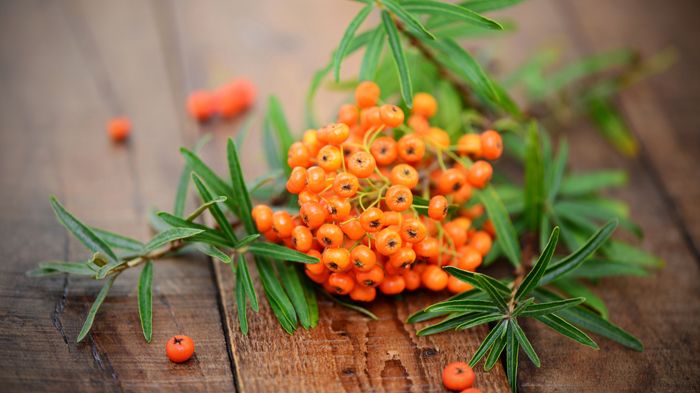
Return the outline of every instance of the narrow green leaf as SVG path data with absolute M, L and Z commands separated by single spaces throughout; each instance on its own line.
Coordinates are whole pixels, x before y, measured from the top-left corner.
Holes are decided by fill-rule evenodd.
M 42 277 L 52 275 L 65 273 L 70 274 L 84 276 L 95 276 L 95 271 L 90 268 L 85 262 L 75 262 L 53 261 L 41 262 L 37 268 L 26 272 L 26 275 L 30 277 Z
M 519 245 L 516 232 L 513 226 L 509 216 L 502 202 L 492 186 L 488 186 L 478 194 L 496 230 L 496 239 L 507 258 L 515 267 L 520 266 L 521 258 Z
M 455 4 L 430 0 L 408 0 L 401 3 L 405 9 L 411 12 L 422 14 L 437 16 L 442 18 L 454 20 L 456 19 L 465 23 L 488 29 L 497 30 L 503 30 L 503 26 L 494 20 L 487 18 L 468 8 Z
M 340 68 L 342 61 L 346 54 L 346 52 L 357 30 L 367 17 L 373 8 L 372 4 L 368 4 L 362 8 L 358 14 L 352 19 L 344 33 L 337 50 L 334 52 L 333 59 L 334 78 L 337 83 L 340 79 Z
M 190 177 L 191 175 L 192 169 L 190 164 L 186 162 L 181 173 L 178 184 L 174 204 L 173 213 L 175 216 L 182 217 L 184 213 L 185 208 Z M 193 149 L 196 154 L 211 138 L 211 134 L 207 133 L 197 141 Z
M 558 193 L 565 172 L 568 159 L 568 144 L 563 137 L 560 141 L 557 155 L 553 166 L 552 173 L 547 189 L 548 192 L 547 199 L 550 203 L 554 201 Z
M 417 331 L 417 336 L 425 336 L 443 332 L 446 331 L 455 329 L 459 326 L 471 320 L 481 314 L 473 313 L 469 313 L 465 314 L 459 313 L 455 313 L 457 314 L 452 314 L 438 323 L 428 326 Z
M 460 312 L 464 313 L 469 312 L 497 312 L 498 308 L 495 307 L 493 302 L 489 301 L 470 299 L 465 299 L 461 300 L 448 300 L 431 305 L 425 309 L 428 312 L 449 313 L 456 312 Z
M 278 149 L 278 153 L 279 161 L 285 169 L 286 173 L 289 174 L 291 170 L 286 163 L 287 153 L 294 140 L 292 133 L 285 116 L 280 101 L 276 96 L 270 96 L 268 99 L 268 109 L 267 116 L 269 120 L 276 137 Z
M 190 222 L 166 212 L 158 212 L 156 217 L 169 226 L 162 230 L 170 229 L 170 227 L 185 228 L 195 229 L 203 231 L 199 234 L 195 235 L 190 238 L 191 241 L 197 241 L 221 247 L 231 247 L 230 241 L 225 238 L 224 235 L 219 232 L 197 223 Z
M 434 40 L 435 38 L 421 23 L 418 19 L 405 9 L 396 0 L 381 0 L 382 4 L 386 7 L 386 9 L 392 13 L 405 24 L 408 29 L 414 34 L 426 39 Z
M 637 351 L 643 351 L 643 345 L 636 337 L 617 326 L 595 314 L 580 307 L 562 310 L 558 314 L 580 327 L 598 335 L 605 337 Z M 550 302 L 555 301 L 562 300 L 562 298 L 549 291 L 542 289 L 538 289 L 535 293 L 538 300 Z
M 429 312 L 424 309 L 416 312 L 411 315 L 407 318 L 406 323 L 412 324 L 425 321 L 439 317 L 447 314 L 443 312 L 434 312 L 436 311 Z M 450 297 L 447 301 L 452 300 L 477 299 L 485 299 L 486 295 L 482 291 L 478 289 L 473 289 Z
M 113 275 L 105 280 L 105 282 L 102 287 L 91 307 L 79 334 L 77 338 L 77 342 L 81 342 L 89 332 L 93 324 L 96 315 L 100 307 L 104 301 L 115 280 L 118 275 Z
M 568 322 L 555 314 L 551 314 L 547 315 L 541 315 L 534 318 L 543 323 L 559 333 L 577 342 L 595 349 L 599 349 L 598 345 L 587 335 L 585 333 Z
M 484 364 L 484 370 L 488 372 L 493 368 L 498 361 L 502 353 L 506 346 L 507 340 L 506 332 L 508 328 L 508 322 L 504 321 L 506 327 L 506 331 L 503 332 L 502 336 L 497 339 L 492 348 Z
M 231 257 L 216 247 L 209 244 L 203 243 L 195 243 L 195 247 L 200 251 L 205 254 L 211 257 L 219 260 L 224 263 L 230 264 L 232 261 Z
M 227 197 L 226 206 L 234 213 L 238 216 L 240 213 L 240 207 L 236 205 L 234 201 L 236 200 L 233 190 L 230 185 L 225 182 L 217 175 L 196 155 L 190 151 L 184 148 L 181 148 L 181 152 L 192 169 L 207 185 L 215 195 L 221 195 Z
M 385 30 L 378 28 L 373 31 L 373 32 L 365 50 L 360 70 L 360 80 L 373 80 L 376 74 L 377 65 L 383 50 L 386 34 Z
M 479 282 L 480 282 L 480 286 L 489 296 L 493 301 L 495 305 L 499 307 L 503 311 L 507 311 L 508 307 L 506 300 L 503 295 L 490 281 L 483 278 L 485 276 L 481 275 L 476 277 Z
M 533 304 L 535 300 L 534 298 L 528 298 L 523 301 L 517 302 L 515 307 L 511 313 L 511 317 L 516 317 L 522 314 L 522 312 Z
M 410 108 L 412 104 L 413 92 L 412 84 L 406 56 L 401 43 L 398 31 L 390 15 L 387 11 L 382 11 L 381 16 L 383 25 L 388 37 L 389 45 L 391 49 L 399 77 L 401 94 L 405 104 Z
M 300 278 L 298 274 L 296 266 L 286 263 L 278 264 L 278 271 L 286 292 L 293 305 L 300 323 L 305 329 L 309 329 L 311 325 L 308 306 Z
M 309 313 L 310 327 L 313 328 L 317 326 L 319 321 L 319 311 L 316 293 L 316 284 L 314 283 L 303 274 L 299 272 L 296 273 L 299 274 L 302 284 L 307 305 L 308 305 Z
M 229 138 L 227 145 L 227 158 L 232 187 L 234 192 L 234 203 L 240 207 L 238 216 L 242 221 L 247 232 L 252 234 L 257 232 L 256 227 L 251 215 L 252 205 L 247 189 L 239 159 L 237 148 L 233 140 Z
M 559 279 L 553 283 L 554 286 L 567 295 L 584 299 L 583 304 L 599 313 L 604 319 L 608 318 L 609 314 L 608 310 L 602 298 L 599 297 L 583 284 L 574 279 Z
M 554 313 L 562 310 L 567 308 L 574 307 L 582 303 L 586 299 L 581 297 L 576 298 L 568 299 L 530 305 L 523 310 L 520 314 L 520 316 L 527 317 L 532 317 Z
M 477 349 L 469 362 L 470 367 L 474 368 L 487 352 L 493 347 L 497 340 L 501 338 L 505 332 L 507 326 L 508 320 L 504 320 L 495 327 L 491 329 L 489 333 Z
M 605 244 L 601 249 L 602 253 L 607 257 L 616 261 L 638 266 L 653 267 L 661 268 L 664 264 L 663 260 L 643 250 L 628 244 L 618 241 L 613 240 Z
M 58 201 L 55 196 L 51 196 L 50 202 L 56 216 L 63 226 L 67 229 L 84 245 L 92 252 L 98 252 L 105 255 L 109 258 L 109 262 L 115 264 L 119 262 L 117 257 L 110 247 L 89 228 L 67 211 L 65 209 Z
M 240 274 L 240 279 L 237 283 L 241 283 L 243 287 L 247 297 L 250 301 L 251 307 L 255 312 L 259 312 L 259 302 L 249 270 L 246 258 L 242 255 L 239 254 L 237 268 L 237 274 Z
M 223 212 L 216 203 L 209 203 L 214 201 L 212 196 L 207 187 L 196 173 L 192 173 L 192 179 L 200 196 L 207 206 L 211 214 L 217 223 L 220 229 L 225 235 L 231 245 L 235 244 L 239 241 L 235 234 L 231 225 Z
M 634 276 L 643 277 L 649 274 L 644 268 L 626 263 L 613 260 L 592 258 L 585 261 L 580 267 L 565 275 L 566 278 L 585 278 L 594 280 L 607 277 L 620 276 Z
M 510 321 L 506 333 L 506 372 L 511 390 L 513 393 L 517 392 L 517 373 L 518 363 L 519 345 L 516 338 L 514 321 Z
M 606 140 L 614 146 L 620 152 L 628 156 L 635 156 L 639 149 L 638 141 L 629 129 L 622 116 L 612 103 L 606 99 L 599 97 L 593 97 L 587 100 L 588 113 L 590 117 L 597 126 L 598 130 Z
M 298 262 L 308 264 L 312 264 L 319 263 L 318 258 L 313 257 L 295 250 L 277 244 L 265 242 L 253 242 L 243 248 L 248 251 L 249 251 L 255 255 L 263 257 L 268 257 L 276 260 L 292 262 Z
M 617 225 L 617 220 L 612 220 L 607 223 L 595 233 L 576 251 L 565 258 L 549 266 L 547 270 L 540 280 L 540 287 L 550 282 L 577 268 L 604 243 L 611 235 L 614 231 Z
M 453 266 L 444 266 L 443 269 L 453 276 L 478 288 L 485 290 L 483 287 L 482 281 L 488 282 L 500 295 L 506 296 L 510 294 L 510 289 L 501 282 L 485 274 L 463 270 Z M 459 298 L 455 296 L 453 299 Z
M 205 211 L 211 206 L 217 203 L 225 202 L 227 198 L 224 196 L 220 196 L 206 202 L 199 206 L 191 213 L 185 218 L 188 221 L 193 221 L 201 215 Z M 196 177 L 196 174 L 191 175 Z
M 138 295 L 139 315 L 142 329 L 146 342 L 150 343 L 152 338 L 152 291 L 153 269 L 153 263 L 149 260 L 145 264 L 140 274 L 138 286 Z
M 524 194 L 525 198 L 525 217 L 529 229 L 538 233 L 538 227 L 541 222 L 544 204 L 544 171 L 542 154 L 537 125 L 534 121 L 530 123 L 528 134 L 526 139 L 525 178 Z
M 461 324 L 456 327 L 456 330 L 465 330 L 483 324 L 492 322 L 506 318 L 503 314 L 499 313 L 490 313 L 488 314 L 479 316 Z
M 147 217 L 149 225 L 152 231 L 157 232 L 161 232 L 168 229 L 172 226 L 164 221 L 163 218 L 159 217 L 156 209 L 149 209 Z M 177 217 L 179 220 L 186 221 Z
M 522 329 L 518 324 L 516 320 L 511 320 L 510 324 L 511 323 L 514 330 L 515 336 L 520 346 L 528 356 L 534 365 L 539 368 L 541 366 L 541 362 L 531 343 L 530 342 Z
M 249 244 L 258 239 L 261 235 L 256 233 L 256 234 L 249 235 L 240 240 L 236 245 L 236 248 L 239 248 L 244 247 Z
M 530 271 L 524 278 L 515 295 L 515 300 L 518 301 L 523 299 L 528 294 L 537 287 L 547 268 L 552 258 L 558 242 L 559 228 L 555 227 L 552 231 L 547 245 L 539 257 L 536 263 Z
M 271 308 L 281 326 L 287 333 L 291 334 L 296 330 L 298 321 L 294 307 L 284 290 L 279 280 L 275 274 L 273 266 L 270 262 L 264 258 L 256 257 L 256 266 L 267 298 Z
M 246 336 L 249 330 L 246 305 L 246 294 L 247 292 L 245 286 L 246 280 L 244 273 L 246 262 L 244 257 L 240 255 L 238 265 L 231 264 L 232 270 L 236 278 L 235 289 L 235 298 L 239 324 L 241 331 Z
M 142 248 L 144 244 L 141 242 L 132 238 L 94 227 L 89 228 L 101 239 L 110 247 L 113 248 L 130 251 L 139 252 Z
M 524 0 L 470 0 L 460 3 L 461 6 L 472 10 L 479 13 L 492 11 L 496 10 L 510 7 L 520 3 Z
M 565 177 L 561 185 L 560 192 L 563 195 L 569 196 L 582 195 L 597 191 L 606 188 L 622 186 L 626 184 L 628 179 L 626 172 L 621 170 L 605 170 L 581 174 L 571 174 Z

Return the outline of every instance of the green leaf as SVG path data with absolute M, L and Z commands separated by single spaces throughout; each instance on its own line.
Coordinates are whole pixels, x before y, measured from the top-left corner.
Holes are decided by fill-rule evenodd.
M 257 229 L 251 215 L 252 209 L 252 204 L 249 196 L 238 156 L 237 148 L 233 140 L 229 138 L 227 145 L 227 158 L 232 187 L 234 192 L 234 198 L 233 202 L 240 207 L 238 216 L 241 220 L 248 233 L 256 233 Z
M 298 321 L 294 307 L 284 290 L 279 280 L 275 274 L 273 266 L 269 261 L 264 258 L 255 257 L 256 266 L 267 298 L 271 308 L 281 326 L 287 333 L 291 334 L 296 330 Z
M 254 242 L 245 247 L 245 250 L 249 251 L 255 255 L 263 257 L 268 257 L 276 260 L 292 262 L 298 262 L 308 264 L 314 264 L 319 263 L 319 259 L 289 248 L 277 244 L 266 242 Z
M 553 264 L 549 267 L 540 281 L 540 287 L 550 282 L 577 268 L 604 243 L 613 233 L 617 225 L 617 220 L 612 220 L 607 223 L 595 233 L 576 251 L 565 258 Z
M 236 248 L 241 248 L 246 246 L 250 244 L 254 241 L 258 239 L 261 235 L 256 233 L 256 234 L 249 235 L 240 240 L 236 245 Z
M 543 303 L 533 304 L 526 307 L 519 315 L 525 317 L 532 317 L 549 314 L 561 311 L 561 310 L 579 305 L 587 299 L 580 297 L 568 299 L 549 302 Z
M 241 331 L 246 336 L 249 330 L 246 305 L 246 292 L 245 284 L 246 280 L 244 273 L 245 268 L 241 268 L 246 265 L 245 257 L 239 255 L 238 269 L 232 262 L 231 267 L 236 278 L 235 289 L 235 298 L 239 324 Z
M 421 23 L 419 20 L 405 9 L 399 3 L 394 0 L 381 0 L 382 4 L 386 7 L 387 10 L 394 14 L 397 18 L 401 20 L 412 33 L 425 39 L 434 40 L 435 38 Z
M 595 314 L 580 307 L 561 310 L 558 314 L 580 327 L 598 335 L 605 337 L 637 351 L 643 351 L 643 344 L 634 336 L 617 326 Z M 561 300 L 561 297 L 543 289 L 538 289 L 535 294 L 538 300 L 551 302 Z
M 553 202 L 559 190 L 566 168 L 566 164 L 568 160 L 568 144 L 565 139 L 562 138 L 559 144 L 558 153 L 552 169 L 552 173 L 549 179 L 549 183 L 547 189 L 548 192 L 547 199 L 550 203 Z
M 600 97 L 592 97 L 587 101 L 588 113 L 590 117 L 597 126 L 600 133 L 606 139 L 619 151 L 628 156 L 635 156 L 639 149 L 638 142 L 626 124 L 622 116 L 612 103 L 605 99 Z
M 319 312 L 317 299 L 316 292 L 316 284 L 314 283 L 304 275 L 300 273 L 297 273 L 300 275 L 302 282 L 302 287 L 304 291 L 306 302 L 308 306 L 309 312 L 310 327 L 313 328 L 317 326 L 319 321 Z
M 142 329 L 146 342 L 150 343 L 152 338 L 152 291 L 153 269 L 153 263 L 149 259 L 145 264 L 140 274 L 138 286 L 138 295 L 139 315 Z
M 548 242 L 545 248 L 542 252 L 532 270 L 527 274 L 518 288 L 515 295 L 515 300 L 520 301 L 528 294 L 537 287 L 547 268 L 552 258 L 558 242 L 559 228 L 555 227 L 552 231 Z
M 100 307 L 104 301 L 115 280 L 118 275 L 114 275 L 108 278 L 107 278 L 91 307 L 79 334 L 77 338 L 77 342 L 81 342 L 89 332 L 93 324 L 96 315 Z
M 564 217 L 568 218 L 577 216 L 606 221 L 615 218 L 619 220 L 621 226 L 638 237 L 642 237 L 643 233 L 641 228 L 637 224 L 626 218 L 624 214 L 619 214 L 619 211 L 609 209 L 612 207 L 614 209 L 614 205 L 607 204 L 604 199 L 589 200 L 585 199 L 571 200 L 557 201 L 554 206 L 555 212 Z
M 230 247 L 230 241 L 225 238 L 224 235 L 219 232 L 200 224 L 190 222 L 166 212 L 158 212 L 156 217 L 169 226 L 169 227 L 162 230 L 170 229 L 168 228 L 172 227 L 196 229 L 203 231 L 199 234 L 193 236 L 188 240 L 196 242 L 197 241 L 221 247 Z
M 507 341 L 506 333 L 504 330 L 503 335 L 497 339 L 492 348 L 484 364 L 484 370 L 489 371 L 493 368 L 498 361 L 502 352 L 505 348 Z M 506 323 L 506 331 L 507 331 L 509 323 L 506 321 L 503 322 Z
M 255 312 L 259 312 L 259 303 L 257 295 L 255 291 L 253 282 L 247 265 L 247 261 L 244 256 L 239 254 L 238 262 L 237 267 L 237 283 L 240 283 L 242 285 L 247 297 L 250 301 L 251 307 Z
M 479 13 L 486 12 L 506 8 L 520 3 L 524 0 L 471 0 L 460 3 L 461 6 L 472 10 Z
M 524 195 L 525 197 L 525 216 L 528 228 L 537 233 L 543 212 L 544 202 L 544 171 L 542 154 L 537 125 L 533 120 L 530 124 L 526 142 L 525 177 Z
M 220 203 L 225 202 L 227 198 L 224 196 L 220 196 L 209 200 L 199 206 L 191 213 L 185 218 L 188 221 L 193 221 L 201 215 L 205 211 L 211 206 L 217 204 L 215 203 Z M 192 174 L 192 176 L 196 176 L 196 174 Z
M 492 322 L 506 318 L 503 314 L 499 313 L 490 313 L 485 315 L 478 315 L 474 318 L 461 324 L 456 327 L 456 330 L 464 330 L 483 324 Z
M 161 247 L 173 241 L 186 239 L 204 232 L 202 229 L 182 228 L 171 228 L 156 235 L 144 246 L 143 253 L 145 254 Z
M 311 323 L 308 304 L 306 302 L 306 298 L 296 266 L 289 264 L 283 263 L 278 265 L 278 271 L 282 282 L 285 288 L 286 292 L 294 307 L 301 326 L 308 330 L 311 326 Z
M 405 9 L 411 12 L 436 16 L 447 19 L 454 20 L 458 20 L 465 23 L 470 24 L 488 29 L 497 30 L 503 30 L 503 27 L 498 22 L 480 15 L 472 10 L 459 5 L 444 2 L 429 0 L 408 0 L 401 3 Z
M 26 272 L 26 275 L 30 277 L 41 277 L 64 273 L 85 276 L 95 276 L 95 271 L 90 268 L 85 262 L 75 262 L 53 261 L 49 261 L 40 263 L 38 268 Z
M 279 162 L 283 165 L 287 174 L 288 174 L 292 171 L 286 163 L 287 153 L 294 140 L 293 136 L 281 106 L 279 99 L 275 96 L 270 96 L 268 99 L 268 108 L 267 117 L 269 120 L 273 130 L 274 130 L 277 142 Z
M 412 104 L 413 93 L 411 80 L 405 53 L 402 47 L 398 31 L 390 15 L 387 11 L 382 11 L 381 15 L 383 25 L 388 37 L 389 45 L 391 49 L 399 77 L 401 94 L 405 104 L 410 108 Z
M 183 217 L 186 202 L 189 182 L 192 170 L 190 164 L 185 163 L 179 179 L 175 200 L 173 212 L 174 216 Z M 193 149 L 194 152 L 198 152 L 211 138 L 211 134 L 207 133 L 197 141 Z
M 497 341 L 497 340 L 501 338 L 505 332 L 508 322 L 507 320 L 504 320 L 495 327 L 491 329 L 489 333 L 477 349 L 469 362 L 470 367 L 474 368 L 476 365 L 483 357 L 494 345 Z
M 344 33 L 337 50 L 333 53 L 333 62 L 334 78 L 337 83 L 340 79 L 340 68 L 342 61 L 346 54 L 348 48 L 357 30 L 367 17 L 373 8 L 372 4 L 368 4 L 352 19 Z
M 149 209 L 147 217 L 150 228 L 155 232 L 161 232 L 168 229 L 172 226 L 164 221 L 163 218 L 158 216 L 158 212 L 154 209 Z M 175 217 L 179 220 L 186 222 L 185 220 L 178 217 Z M 185 224 L 180 226 L 186 226 Z
M 225 215 L 216 203 L 210 203 L 215 201 L 200 177 L 194 172 L 191 177 L 200 196 L 207 206 L 211 214 L 214 218 L 218 225 L 220 230 L 224 233 L 231 246 L 237 243 L 238 239 L 234 232 L 232 227 Z
M 467 299 L 462 299 L 458 300 L 448 300 L 431 305 L 425 309 L 428 312 L 449 313 L 456 312 L 460 312 L 464 313 L 469 312 L 496 312 L 499 310 L 494 306 L 493 302 L 483 300 Z
M 606 277 L 621 276 L 634 276 L 643 277 L 648 275 L 648 271 L 641 267 L 622 262 L 618 262 L 614 260 L 592 258 L 585 261 L 580 267 L 565 275 L 566 278 L 585 278 L 594 280 Z
M 517 325 L 511 320 L 509 323 L 506 333 L 506 371 L 508 379 L 512 392 L 517 392 L 517 374 L 518 362 L 519 346 L 515 330 Z
M 428 326 L 417 331 L 417 336 L 425 336 L 443 332 L 456 329 L 460 325 L 472 319 L 479 314 L 473 313 L 456 313 L 450 315 L 441 321 L 435 324 Z
M 568 322 L 555 314 L 551 314 L 547 315 L 541 315 L 534 318 L 543 323 L 559 333 L 577 342 L 595 349 L 599 349 L 598 345 L 587 335 L 585 333 Z
M 121 235 L 94 227 L 89 228 L 101 239 L 110 247 L 130 251 L 138 252 L 143 248 L 143 243 L 139 241 L 126 236 Z
M 437 312 L 433 311 L 429 312 L 424 309 L 416 312 L 411 315 L 407 318 L 406 323 L 412 324 L 429 320 L 438 317 L 443 316 L 447 313 L 441 312 Z M 453 300 L 474 299 L 486 298 L 486 295 L 481 291 L 477 289 L 473 289 L 450 297 L 447 301 Z
M 436 100 L 440 103 L 435 119 L 438 125 L 446 130 L 453 141 L 456 141 L 461 134 L 463 125 L 462 122 L 462 99 L 453 85 L 445 80 L 441 80 L 437 84 Z
M 55 196 L 51 196 L 50 202 L 56 216 L 63 226 L 67 229 L 84 245 L 92 252 L 98 252 L 108 257 L 111 264 L 115 264 L 119 263 L 118 258 L 109 246 L 89 228 L 68 212 L 58 201 Z
M 511 263 L 515 266 L 520 266 L 520 260 L 521 258 L 519 245 L 516 232 L 509 217 L 508 213 L 498 195 L 492 186 L 488 186 L 478 194 L 481 201 L 484 205 L 488 215 L 492 222 L 496 231 L 496 238 L 503 252 Z
M 578 297 L 585 300 L 584 305 L 598 312 L 603 318 L 607 319 L 609 314 L 606 306 L 603 300 L 584 285 L 581 283 L 573 279 L 561 279 L 554 282 L 553 285 L 564 293 L 570 296 Z
M 496 279 L 480 273 L 463 270 L 453 266 L 444 266 L 443 269 L 455 277 L 476 287 L 485 291 L 483 287 L 483 282 L 487 282 L 501 295 L 506 296 L 510 294 L 510 289 L 505 285 Z M 460 298 L 456 296 L 450 299 L 457 299 Z
M 360 80 L 373 80 L 376 74 L 377 65 L 383 50 L 386 33 L 383 29 L 378 28 L 373 30 L 372 34 L 365 50 L 359 74 Z
M 484 275 L 479 275 L 475 277 L 480 284 L 479 287 L 481 287 L 489 296 L 493 301 L 495 305 L 499 307 L 503 311 L 507 311 L 508 306 L 502 292 L 495 286 L 491 282 L 491 280 L 486 280 Z
M 203 243 L 195 243 L 195 247 L 200 251 L 205 254 L 211 257 L 219 260 L 224 263 L 230 264 L 232 261 L 231 257 L 216 247 L 209 244 Z
M 234 201 L 237 200 L 230 185 L 225 182 L 217 175 L 196 155 L 185 148 L 181 148 L 181 152 L 192 169 L 207 185 L 215 195 L 221 195 L 227 198 L 225 202 L 227 207 L 238 216 L 240 213 L 240 207 L 236 205 Z
M 539 368 L 541 366 L 541 362 L 532 345 L 525 334 L 522 328 L 518 325 L 517 321 L 513 320 L 511 321 L 515 334 L 515 336 L 520 346 L 528 356 L 535 366 Z
M 601 250 L 607 257 L 616 261 L 638 266 L 654 267 L 661 268 L 664 264 L 663 260 L 643 250 L 619 241 L 610 241 L 603 246 Z
M 628 179 L 626 172 L 621 170 L 606 170 L 582 174 L 571 174 L 564 178 L 560 190 L 560 194 L 570 196 L 582 195 L 594 192 L 606 188 L 622 186 L 626 184 Z

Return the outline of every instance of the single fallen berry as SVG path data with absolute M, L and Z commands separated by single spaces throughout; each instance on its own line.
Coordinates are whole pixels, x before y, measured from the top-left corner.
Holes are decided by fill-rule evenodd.
M 176 335 L 169 339 L 166 344 L 166 355 L 173 363 L 183 363 L 190 359 L 194 353 L 195 347 L 193 340 L 189 337 L 184 335 Z
M 472 386 L 475 378 L 475 375 L 472 369 L 467 363 L 461 362 L 454 362 L 449 364 L 443 369 L 442 376 L 443 383 L 446 388 L 450 390 L 459 391 L 466 389 Z
M 480 389 L 472 387 L 461 391 L 460 393 L 482 393 L 482 391 Z
M 121 142 L 127 139 L 130 133 L 131 129 L 131 124 L 128 118 L 122 117 L 118 117 L 110 120 L 107 127 L 108 133 L 111 140 L 115 142 Z
M 193 118 L 199 121 L 204 121 L 213 116 L 216 110 L 216 104 L 214 95 L 204 90 L 198 90 L 200 91 L 195 91 L 190 94 L 187 101 L 187 107 L 188 111 Z

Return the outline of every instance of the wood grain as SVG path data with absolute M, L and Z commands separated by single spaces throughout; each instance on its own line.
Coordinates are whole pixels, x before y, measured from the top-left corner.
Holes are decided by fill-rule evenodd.
M 143 216 L 150 204 L 170 209 L 181 162 L 176 152 L 183 139 L 167 83 L 160 44 L 147 3 L 114 4 L 72 3 L 6 2 L 2 4 L 2 57 L 2 174 L 1 241 L 3 253 L 0 310 L 1 343 L 0 380 L 4 391 L 108 391 L 158 389 L 193 391 L 234 389 L 209 261 L 195 258 L 156 263 L 154 290 L 154 343 L 146 344 L 141 333 L 136 302 L 137 271 L 120 276 L 97 317 L 91 334 L 79 345 L 74 341 L 100 285 L 87 280 L 59 277 L 46 280 L 29 279 L 22 274 L 44 259 L 83 259 L 87 252 L 58 225 L 48 205 L 48 195 L 55 193 L 68 209 L 89 223 L 144 239 L 149 233 Z M 178 333 L 190 334 L 197 342 L 197 358 L 182 367 L 166 361 L 163 346 L 168 336 Z M 111 145 L 105 135 L 105 124 L 111 116 L 127 113 L 134 123 L 134 138 L 125 146 Z

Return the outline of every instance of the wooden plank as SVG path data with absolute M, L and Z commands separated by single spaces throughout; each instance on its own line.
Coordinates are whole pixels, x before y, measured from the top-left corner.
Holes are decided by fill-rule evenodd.
M 239 389 L 245 392 L 279 390 L 291 392 L 354 391 L 443 391 L 439 374 L 446 363 L 457 360 L 468 360 L 486 333 L 485 329 L 426 337 L 415 337 L 417 326 L 402 323 L 410 313 L 436 300 L 434 296 L 423 294 L 407 296 L 405 301 L 383 299 L 370 307 L 381 319 L 372 322 L 321 297 L 319 327 L 308 331 L 300 330 L 291 337 L 282 331 L 264 300 L 258 314 L 249 313 L 251 330 L 246 337 L 239 332 L 233 296 L 233 283 L 229 268 L 216 265 L 221 294 L 224 303 Z M 254 3 L 207 2 L 203 3 L 177 3 L 174 12 L 180 32 L 177 37 L 181 43 L 188 88 L 211 88 L 238 74 L 246 74 L 257 83 L 262 97 L 269 93 L 279 93 L 293 128 L 300 131 L 303 97 L 314 70 L 326 62 L 327 58 L 357 6 L 351 3 L 258 1 Z M 214 121 L 202 128 L 214 134 L 215 139 L 205 154 L 208 162 L 220 169 L 224 167 L 224 139 L 235 133 L 236 123 Z M 261 154 L 260 127 L 256 125 L 243 150 L 244 169 L 249 177 L 265 173 L 259 158 Z M 477 371 L 477 385 L 485 391 L 496 392 L 509 390 L 502 368 L 499 364 L 490 374 Z M 333 100 L 322 100 L 320 113 L 331 114 L 335 107 Z M 304 18 L 292 17 L 302 8 Z M 251 34 L 252 23 L 260 27 Z M 257 292 L 262 296 L 263 290 L 258 285 Z M 317 21 L 309 29 L 309 20 Z
M 154 338 L 150 346 L 143 341 L 136 304 L 136 283 L 139 272 L 127 272 L 118 280 L 97 317 L 92 332 L 81 345 L 74 342 L 85 315 L 100 285 L 87 280 L 57 278 L 41 281 L 22 276 L 40 260 L 85 258 L 87 252 L 58 225 L 48 205 L 48 194 L 55 193 L 71 211 L 89 223 L 144 239 L 148 231 L 143 215 L 151 203 L 169 209 L 180 166 L 176 148 L 182 138 L 165 76 L 162 50 L 147 3 L 111 4 L 105 10 L 90 2 L 65 4 L 24 2 L 2 3 L 2 35 L 0 46 L 3 91 L 1 119 L 2 173 L 0 191 L 4 201 L 0 211 L 4 260 L 0 282 L 0 319 L 1 341 L 0 382 L 7 391 L 101 391 L 159 389 L 195 391 L 204 390 L 232 390 L 232 379 L 210 267 L 204 258 L 157 262 L 154 283 Z M 163 343 L 171 334 L 187 333 L 197 341 L 197 356 L 185 365 L 175 366 L 163 356 Z M 125 112 L 134 122 L 135 136 L 127 146 L 112 146 L 103 133 L 108 118 Z

